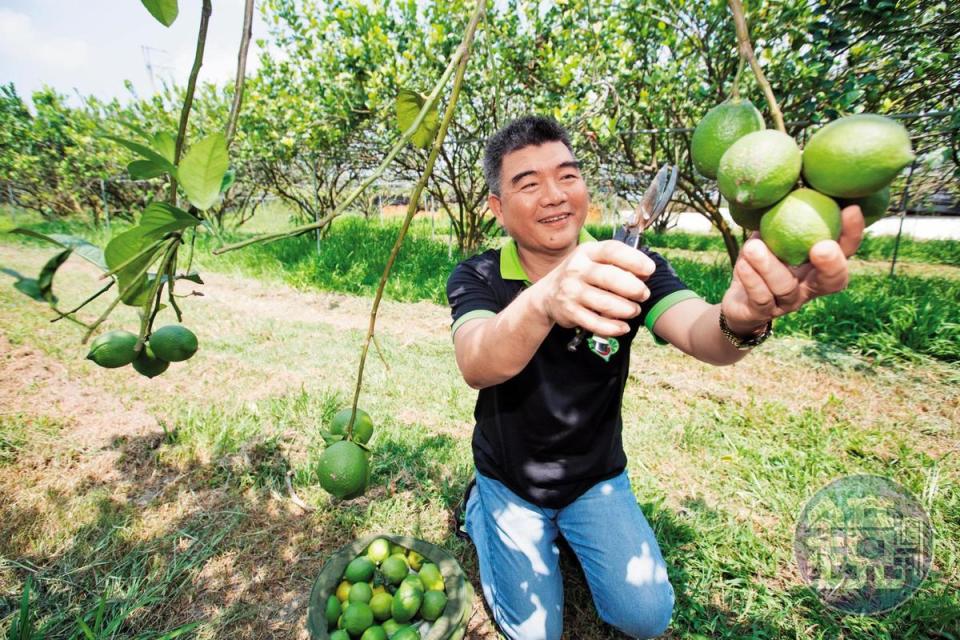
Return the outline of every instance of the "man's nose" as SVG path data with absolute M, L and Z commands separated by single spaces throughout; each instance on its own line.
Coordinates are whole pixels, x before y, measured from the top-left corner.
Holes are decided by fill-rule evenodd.
M 566 200 L 566 193 L 555 180 L 545 180 L 541 196 L 541 205 L 554 205 Z

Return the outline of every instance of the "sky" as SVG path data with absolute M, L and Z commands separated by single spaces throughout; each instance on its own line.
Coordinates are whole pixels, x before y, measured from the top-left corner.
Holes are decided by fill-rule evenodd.
M 180 14 L 169 29 L 155 20 L 138 0 L 0 0 L 0 84 L 14 83 L 19 94 L 28 102 L 31 93 L 46 84 L 71 97 L 71 103 L 78 104 L 76 93 L 124 101 L 130 98 L 123 80 L 130 80 L 139 96 L 147 96 L 160 89 L 162 77 L 185 85 L 193 61 L 200 16 L 201 0 L 180 0 Z M 201 81 L 232 82 L 235 72 L 243 14 L 243 0 L 214 0 L 203 63 L 199 77 Z M 258 49 L 255 40 L 267 37 L 267 27 L 257 11 L 253 26 L 253 38 L 247 64 L 248 76 L 258 68 Z M 148 63 L 153 69 L 153 81 L 147 67 Z

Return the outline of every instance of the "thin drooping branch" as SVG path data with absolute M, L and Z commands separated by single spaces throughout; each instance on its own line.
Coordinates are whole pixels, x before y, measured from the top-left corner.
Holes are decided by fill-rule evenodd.
M 226 133 L 226 141 L 228 150 L 234 136 L 243 97 L 247 56 L 252 33 L 252 25 L 254 6 L 254 0 L 245 0 L 243 28 L 239 50 L 233 100 L 228 118 Z
M 421 195 L 432 173 L 433 167 L 440 152 L 451 121 L 455 112 L 477 26 L 485 10 L 486 0 L 477 0 L 477 4 L 455 58 L 459 58 L 454 83 L 448 103 L 423 173 L 414 188 L 409 201 L 406 216 L 395 242 L 380 280 L 371 311 L 368 329 L 361 355 L 355 389 L 350 421 L 347 430 L 348 436 L 352 434 L 362 384 L 365 361 L 375 330 L 378 309 L 389 276 L 411 222 L 418 209 Z M 437 96 L 444 85 L 438 84 L 433 94 Z
M 193 100 L 197 79 L 201 66 L 209 22 L 212 11 L 211 0 L 203 0 L 201 19 L 197 40 L 195 56 L 188 82 L 179 121 L 178 134 L 176 140 L 173 165 L 178 165 L 185 143 L 186 131 Z M 176 205 L 177 180 L 172 176 L 170 183 L 171 187 L 168 199 L 171 205 Z
M 731 90 L 731 99 L 735 101 L 739 99 L 739 85 L 742 75 L 745 60 L 742 55 L 738 57 L 738 66 Z
M 754 53 L 749 37 L 743 6 L 741 0 L 727 0 L 733 14 L 739 48 L 739 52 L 750 64 L 758 83 L 762 89 L 777 129 L 782 132 L 786 133 L 783 117 L 771 87 L 764 74 Z

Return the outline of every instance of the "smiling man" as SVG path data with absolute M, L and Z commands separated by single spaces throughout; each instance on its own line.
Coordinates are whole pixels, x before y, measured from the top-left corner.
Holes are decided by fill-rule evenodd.
M 583 229 L 589 205 L 588 190 L 565 130 L 552 119 L 530 116 L 512 122 L 488 140 L 484 161 L 491 210 L 511 237 L 502 249 L 486 251 L 459 264 L 447 282 L 457 363 L 467 383 L 478 391 L 473 439 L 476 481 L 467 491 L 465 529 L 477 549 L 484 595 L 500 628 L 516 640 L 557 639 L 561 636 L 563 596 L 556 541 L 561 534 L 579 559 L 601 618 L 633 638 L 655 637 L 667 628 L 675 599 L 659 545 L 631 490 L 622 443 L 621 399 L 628 376 L 631 345 L 642 326 L 660 343 L 669 344 L 698 359 L 716 365 L 733 364 L 769 335 L 773 319 L 796 309 L 814 297 L 843 289 L 848 280 L 847 259 L 859 245 L 864 223 L 856 206 L 844 210 L 840 242 L 824 241 L 811 248 L 810 263 L 798 268 L 785 267 L 757 237 L 746 242 L 721 304 L 710 305 L 685 286 L 662 256 L 615 241 L 596 242 Z M 607 338 L 608 348 L 591 338 L 572 353 L 567 347 L 577 328 Z

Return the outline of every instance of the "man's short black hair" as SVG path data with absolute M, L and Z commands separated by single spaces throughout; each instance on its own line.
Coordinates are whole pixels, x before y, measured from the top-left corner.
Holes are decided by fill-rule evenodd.
M 537 146 L 550 142 L 562 142 L 573 154 L 573 149 L 567 132 L 556 120 L 544 116 L 528 115 L 512 121 L 491 136 L 486 145 L 483 163 L 484 176 L 490 192 L 497 196 L 501 195 L 501 176 L 502 162 L 505 155 L 528 146 Z

